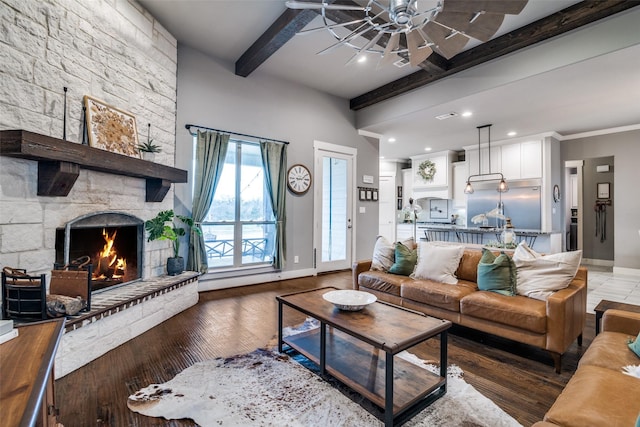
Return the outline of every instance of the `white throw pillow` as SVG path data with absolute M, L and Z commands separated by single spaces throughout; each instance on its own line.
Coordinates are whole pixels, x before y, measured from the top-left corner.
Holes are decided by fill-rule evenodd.
M 371 270 L 383 271 L 386 272 L 394 264 L 395 256 L 395 244 L 391 243 L 383 236 L 378 236 L 374 248 L 372 259 Z
M 580 265 L 582 255 L 582 251 L 565 252 L 547 255 L 541 255 L 527 246 L 526 242 L 521 242 L 516 248 L 513 256 L 513 260 L 516 266 L 517 280 L 517 294 L 546 301 L 553 292 L 567 287 L 575 276 Z
M 455 275 L 464 251 L 464 246 L 456 245 L 445 245 L 432 242 L 424 242 L 420 241 L 418 245 L 418 260 L 414 272 L 411 277 L 418 279 L 428 279 L 449 284 L 457 284 L 458 280 Z

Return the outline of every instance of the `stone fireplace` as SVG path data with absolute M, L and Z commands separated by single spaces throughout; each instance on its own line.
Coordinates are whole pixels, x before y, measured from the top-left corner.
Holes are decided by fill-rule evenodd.
M 98 291 L 131 282 L 142 277 L 144 237 L 144 220 L 128 213 L 107 211 L 90 213 L 76 218 L 68 222 L 64 228 L 56 229 L 56 265 L 67 265 L 74 260 L 88 257 L 93 267 L 92 291 Z

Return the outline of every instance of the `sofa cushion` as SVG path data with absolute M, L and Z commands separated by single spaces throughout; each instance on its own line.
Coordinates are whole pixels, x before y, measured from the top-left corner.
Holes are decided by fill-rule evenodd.
M 401 296 L 408 299 L 428 305 L 445 309 L 456 312 L 460 312 L 460 300 L 464 297 L 477 291 L 476 283 L 461 281 L 454 285 L 447 284 L 430 280 L 425 280 L 415 279 L 403 282 L 401 286 Z
M 471 316 L 507 325 L 537 333 L 546 333 L 546 303 L 542 301 L 520 296 L 511 297 L 488 291 L 478 291 L 464 297 L 461 302 L 460 312 L 464 315 Z
M 393 265 L 394 261 L 395 248 L 394 244 L 389 242 L 384 236 L 378 236 L 375 243 L 372 258 L 371 269 L 373 270 L 386 272 Z
M 483 249 L 483 254 L 478 265 L 478 276 L 477 283 L 480 290 L 490 291 L 509 296 L 514 296 L 516 289 L 516 268 L 512 259 L 503 252 L 497 256 L 487 249 Z
M 617 371 L 595 366 L 580 366 L 565 388 L 545 416 L 546 421 L 567 427 L 582 426 L 630 427 L 635 425 L 640 409 L 640 399 L 632 397 L 640 395 L 640 380 Z
M 358 284 L 367 288 L 391 294 L 396 296 L 400 296 L 400 287 L 403 282 L 412 280 L 407 277 L 378 271 L 364 271 L 358 277 Z
M 477 267 L 481 258 L 482 254 L 481 250 L 477 249 L 473 249 L 465 248 L 457 269 L 455 275 L 458 279 L 466 281 L 471 282 L 477 283 Z
M 394 274 L 408 276 L 413 273 L 417 260 L 417 250 L 406 246 L 400 242 L 395 243 L 395 260 L 393 265 L 389 268 L 388 272 Z
M 621 370 L 624 366 L 631 365 L 636 365 L 640 363 L 640 359 L 633 352 L 628 349 L 627 345 L 630 335 L 618 332 L 604 331 L 595 337 L 588 350 L 582 357 L 579 363 L 580 366 L 587 365 L 598 366 L 615 370 Z
M 443 245 L 430 242 L 420 242 L 418 245 L 418 261 L 412 277 L 416 279 L 427 279 L 449 284 L 456 284 L 458 280 L 455 275 L 455 271 L 457 270 L 465 247 L 457 245 Z
M 631 350 L 636 354 L 636 356 L 640 357 L 640 332 L 635 339 L 636 340 L 631 340 L 628 345 Z
M 541 255 L 529 248 L 525 242 L 521 242 L 516 248 L 513 257 L 517 271 L 517 293 L 532 298 L 546 300 L 555 291 L 566 288 L 574 277 L 580 265 L 582 251 L 565 252 L 547 255 Z

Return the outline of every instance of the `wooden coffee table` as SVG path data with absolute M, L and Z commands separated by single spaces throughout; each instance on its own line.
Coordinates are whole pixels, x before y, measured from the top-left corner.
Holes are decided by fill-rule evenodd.
M 281 353 L 285 344 L 320 366 L 321 375 L 329 374 L 365 397 L 384 410 L 385 427 L 403 423 L 446 393 L 447 349 L 447 330 L 452 326 L 450 321 L 438 319 L 382 302 L 376 302 L 359 311 L 342 311 L 321 297 L 324 293 L 337 289 L 330 287 L 278 296 L 278 349 Z M 440 371 L 438 375 L 395 356 L 398 353 L 436 336 L 440 336 Z M 320 328 L 283 338 L 283 305 L 319 320 Z
M 623 303 L 606 300 L 601 300 L 594 309 L 595 315 L 596 316 L 595 323 L 595 334 L 598 335 L 600 331 L 601 327 L 601 320 L 603 315 L 606 310 L 610 309 L 614 309 L 632 312 L 636 313 L 640 313 L 640 306 L 626 303 Z

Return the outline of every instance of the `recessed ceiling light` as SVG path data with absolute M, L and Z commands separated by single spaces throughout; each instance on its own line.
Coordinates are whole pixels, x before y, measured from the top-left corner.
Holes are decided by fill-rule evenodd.
M 472 116 L 473 113 L 470 111 L 466 111 L 462 113 L 462 117 L 468 117 Z
M 382 159 L 386 158 L 383 156 L 378 157 L 381 159 Z
M 517 132 L 513 131 L 509 131 L 507 135 L 511 137 L 516 136 L 517 134 Z
M 423 150 L 427 151 L 431 151 L 433 149 L 431 147 L 427 147 Z
M 358 58 L 357 62 L 362 63 L 366 61 L 367 60 L 366 56 L 362 55 Z
M 392 143 L 396 142 L 396 138 L 391 137 L 391 138 L 388 139 L 389 144 L 390 143 Z

